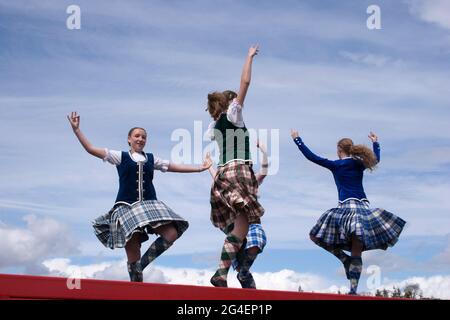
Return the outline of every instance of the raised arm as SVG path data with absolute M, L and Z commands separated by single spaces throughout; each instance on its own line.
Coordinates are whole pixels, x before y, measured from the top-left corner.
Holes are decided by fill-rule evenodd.
M 261 185 L 265 177 L 267 176 L 268 172 L 268 160 L 267 151 L 265 145 L 261 144 L 258 139 L 257 144 L 257 146 L 261 152 L 263 156 L 261 164 L 261 167 L 259 171 L 255 176 L 259 185 Z
M 180 164 L 170 163 L 167 171 L 169 172 L 188 173 L 195 173 L 202 172 L 208 169 L 211 165 L 212 164 L 205 161 L 200 166 L 196 166 Z
M 104 149 L 93 146 L 84 135 L 81 131 L 79 127 L 80 125 L 80 115 L 77 114 L 77 112 L 72 112 L 70 116 L 68 115 L 67 117 L 72 127 L 74 133 L 85 150 L 90 154 L 101 159 L 103 159 L 106 157 L 106 153 Z
M 321 166 L 329 169 L 332 170 L 336 168 L 336 165 L 334 161 L 329 160 L 325 158 L 320 157 L 316 155 L 304 144 L 302 140 L 299 136 L 298 131 L 294 130 L 291 129 L 291 136 L 301 152 L 307 159 Z
M 254 56 L 258 54 L 259 49 L 259 45 L 257 45 L 249 48 L 246 60 L 242 71 L 239 91 L 236 99 L 239 104 L 239 105 L 243 106 L 246 95 L 251 81 L 252 65 L 253 60 Z
M 380 145 L 378 141 L 378 137 L 375 133 L 371 132 L 370 132 L 368 136 L 371 141 L 372 141 L 373 145 L 373 152 L 374 152 L 378 162 L 380 162 Z

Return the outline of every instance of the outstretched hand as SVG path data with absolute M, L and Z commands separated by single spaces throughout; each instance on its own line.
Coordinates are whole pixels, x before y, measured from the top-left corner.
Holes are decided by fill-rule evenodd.
M 265 145 L 259 141 L 259 138 L 257 141 L 257 148 L 259 148 L 261 152 L 265 154 L 267 153 L 267 149 Z
M 299 134 L 297 130 L 293 129 L 291 129 L 291 137 L 294 139 L 300 136 L 299 135 Z
M 213 162 L 210 155 L 210 152 L 207 152 L 205 156 L 203 164 L 204 164 L 208 165 L 208 169 L 213 163 Z
M 249 49 L 248 54 L 248 56 L 253 58 L 253 57 L 259 53 L 259 46 L 257 43 L 255 46 L 251 46 Z
M 67 117 L 72 127 L 73 131 L 79 129 L 80 121 L 80 116 L 76 113 L 78 112 L 72 112 L 70 116 L 68 115 Z
M 370 132 L 368 136 L 369 138 L 373 143 L 378 141 L 378 137 L 374 132 Z
M 209 151 L 206 155 L 204 160 L 201 166 L 201 171 L 204 171 L 209 169 L 212 165 L 212 160 L 210 156 Z

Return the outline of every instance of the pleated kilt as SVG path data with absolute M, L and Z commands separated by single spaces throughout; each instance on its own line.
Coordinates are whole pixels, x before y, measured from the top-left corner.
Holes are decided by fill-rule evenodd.
M 171 209 L 161 201 L 157 200 L 144 200 L 146 201 L 137 202 L 131 205 L 122 202 L 115 204 L 113 208 L 107 213 L 99 217 L 92 222 L 95 234 L 103 245 L 112 249 L 125 247 L 125 244 L 130 240 L 134 233 L 140 233 L 141 242 L 146 242 L 149 238 L 148 234 L 154 234 L 153 229 L 163 225 L 173 223 L 178 232 L 179 237 L 185 232 L 189 225 L 187 221 L 178 215 Z
M 224 166 L 220 166 L 215 176 L 210 195 L 211 213 L 210 219 L 214 226 L 221 229 L 229 230 L 235 219 L 240 214 L 244 214 L 248 217 L 249 224 L 256 223 L 260 223 L 260 218 L 264 213 L 264 209 L 257 200 L 257 196 L 258 184 L 253 171 L 250 165 L 240 161 L 232 161 Z
M 246 241 L 245 249 L 247 250 L 253 247 L 258 247 L 260 253 L 262 252 L 267 242 L 267 240 L 265 232 L 261 224 L 250 224 L 249 226 L 249 230 L 246 238 L 247 242 Z
M 311 229 L 310 234 L 318 239 L 320 245 L 324 245 L 351 251 L 352 235 L 356 235 L 363 244 L 363 251 L 375 249 L 381 249 L 385 250 L 389 247 L 393 246 L 397 242 L 400 235 L 406 222 L 402 219 L 391 213 L 381 208 L 370 209 L 368 200 L 355 200 L 351 199 L 339 204 L 337 208 L 333 208 L 322 214 L 315 226 Z

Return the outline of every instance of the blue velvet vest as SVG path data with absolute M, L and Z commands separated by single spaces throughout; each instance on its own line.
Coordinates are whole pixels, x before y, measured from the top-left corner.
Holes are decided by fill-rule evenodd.
M 154 173 L 154 159 L 153 154 L 150 153 L 146 154 L 147 160 L 146 162 L 137 162 L 133 160 L 128 152 L 122 152 L 121 159 L 121 163 L 117 167 L 119 178 L 119 189 L 116 202 L 126 202 L 130 204 L 140 201 L 149 200 L 157 200 L 155 189 L 152 182 Z

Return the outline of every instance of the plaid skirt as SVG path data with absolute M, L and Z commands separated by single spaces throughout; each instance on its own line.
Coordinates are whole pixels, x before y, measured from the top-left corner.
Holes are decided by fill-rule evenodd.
M 378 208 L 372 209 L 369 208 L 369 202 L 365 200 L 362 201 L 350 199 L 327 211 L 321 216 L 316 224 L 310 231 L 310 235 L 317 238 L 320 246 L 329 246 L 333 248 L 338 248 L 351 251 L 352 235 L 356 235 L 363 245 L 363 251 L 375 249 L 381 249 L 385 250 L 395 244 L 406 222 L 402 219 L 391 213 L 383 209 Z
M 267 238 L 264 230 L 261 224 L 250 224 L 248 233 L 246 239 L 246 243 L 245 250 L 247 250 L 253 247 L 258 247 L 260 253 L 262 252 L 267 242 Z
M 171 209 L 161 201 L 157 200 L 147 200 L 135 203 L 131 205 L 122 203 L 118 203 L 107 213 L 99 217 L 92 222 L 95 234 L 103 245 L 112 249 L 125 247 L 126 243 L 130 240 L 134 233 L 140 233 L 141 243 L 149 239 L 148 234 L 154 234 L 154 228 L 167 224 L 173 223 L 178 232 L 178 236 L 182 235 L 189 225 L 188 222 L 178 215 Z
M 249 224 L 256 223 L 260 223 L 260 218 L 264 213 L 264 209 L 257 200 L 257 196 L 258 184 L 254 173 L 250 165 L 244 163 L 239 161 L 233 161 L 223 166 L 219 167 L 214 179 L 211 191 L 210 199 L 211 209 L 211 221 L 213 225 L 221 229 L 229 230 L 235 219 L 239 214 L 244 214 L 248 217 Z

